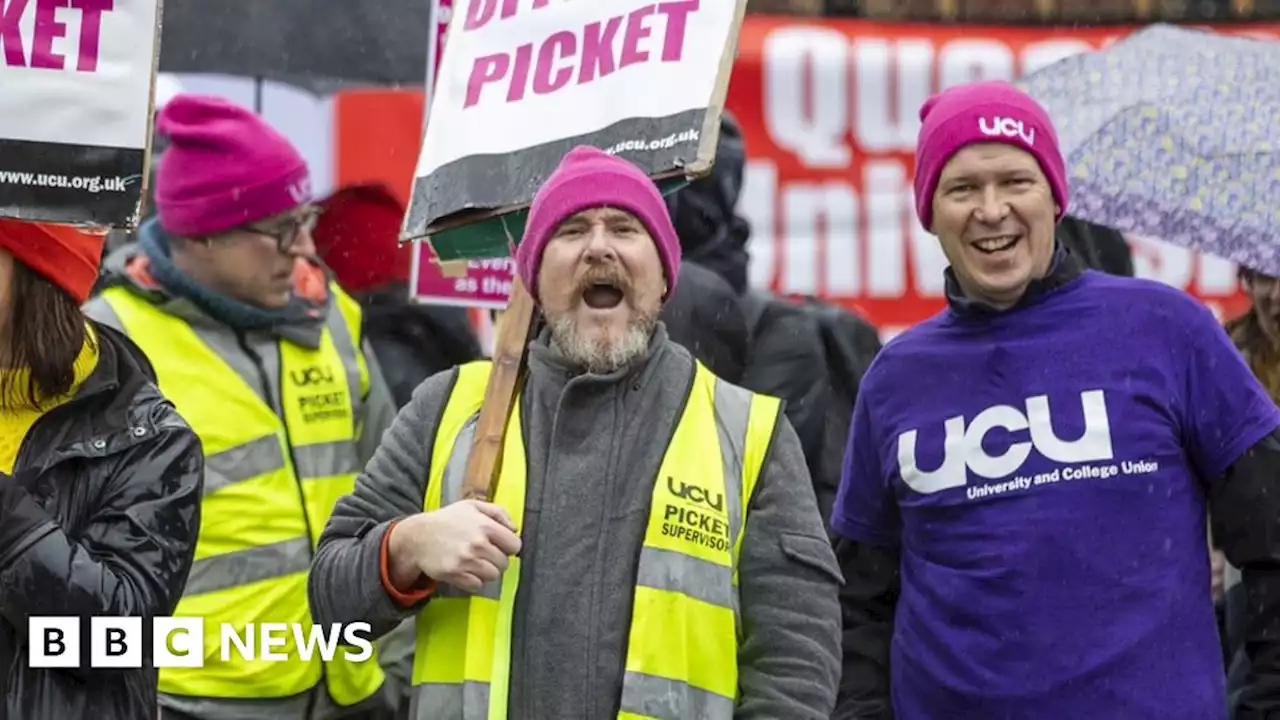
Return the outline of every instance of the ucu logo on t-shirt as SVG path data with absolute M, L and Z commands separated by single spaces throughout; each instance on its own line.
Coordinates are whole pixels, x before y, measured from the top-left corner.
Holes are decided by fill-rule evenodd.
M 1021 120 L 1005 117 L 987 118 L 983 117 L 978 120 L 980 132 L 988 136 L 1018 137 L 1029 146 L 1034 146 L 1035 140 L 1035 127 L 1027 128 Z
M 1006 478 L 1017 472 L 1025 463 L 1033 449 L 1048 460 L 1063 464 L 1086 463 L 1114 458 L 1105 394 L 1103 390 L 1090 390 L 1079 393 L 1085 428 L 1083 434 L 1075 440 L 1064 440 L 1055 433 L 1048 395 L 1031 396 L 1024 401 L 1025 410 L 1011 405 L 996 405 L 982 410 L 968 424 L 962 414 L 944 421 L 944 455 L 941 465 L 931 472 L 918 468 L 916 451 L 919 428 L 903 432 L 898 437 L 898 460 L 901 477 L 905 484 L 917 493 L 929 494 L 966 485 L 968 471 L 987 480 Z M 1014 442 L 1000 454 L 990 455 L 983 447 L 983 439 L 995 428 L 1002 428 L 1009 432 L 1029 431 L 1029 441 Z

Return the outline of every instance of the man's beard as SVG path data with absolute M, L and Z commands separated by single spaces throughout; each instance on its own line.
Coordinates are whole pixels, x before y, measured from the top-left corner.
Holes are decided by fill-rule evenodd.
M 547 319 L 550 333 L 552 347 L 568 360 L 594 374 L 607 374 L 615 372 L 629 365 L 647 352 L 651 336 L 657 321 L 657 314 L 636 311 L 619 339 L 589 337 L 580 331 L 570 313 Z

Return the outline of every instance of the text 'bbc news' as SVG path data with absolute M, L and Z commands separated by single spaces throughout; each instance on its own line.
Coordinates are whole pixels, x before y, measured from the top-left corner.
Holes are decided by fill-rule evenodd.
M 205 622 L 202 618 L 179 617 L 155 617 L 150 620 L 151 633 L 149 667 L 200 668 L 208 661 L 217 658 L 223 662 L 256 661 L 280 662 L 319 659 L 329 663 L 336 658 L 352 662 L 362 662 L 374 659 L 369 623 L 332 624 L 327 626 L 299 623 L 219 624 L 217 647 L 208 647 L 205 642 Z M 33 617 L 29 619 L 29 666 L 33 668 L 80 668 L 87 648 L 90 668 L 143 668 L 147 634 L 141 617 L 91 617 L 89 638 L 84 638 L 81 619 L 77 617 Z

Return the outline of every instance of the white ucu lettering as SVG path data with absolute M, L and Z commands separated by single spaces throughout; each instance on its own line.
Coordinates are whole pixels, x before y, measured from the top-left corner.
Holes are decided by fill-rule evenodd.
M 309 201 L 312 195 L 311 186 L 309 178 L 304 178 L 288 186 L 288 192 L 295 203 L 303 203 Z
M 1035 140 L 1035 129 L 1025 127 L 1022 121 L 1007 117 L 983 118 L 979 119 L 979 129 L 985 135 L 990 136 L 1019 137 L 1029 146 L 1034 146 Z
M 967 470 L 985 479 L 1005 478 L 1018 470 L 1027 459 L 1033 448 L 1047 459 L 1062 463 L 1080 463 L 1114 458 L 1104 391 L 1092 390 L 1079 393 L 1086 429 L 1078 439 L 1071 441 L 1062 440 L 1055 434 L 1047 394 L 1030 397 L 1025 400 L 1026 413 L 1011 405 L 996 405 L 983 410 L 966 426 L 964 416 L 956 416 L 945 420 L 944 458 L 940 466 L 932 471 L 921 471 L 916 462 L 917 429 L 904 432 L 898 437 L 898 459 L 901 478 L 915 493 L 928 494 L 967 485 Z M 997 426 L 1011 432 L 1029 430 L 1030 442 L 1014 442 L 1001 455 L 991 456 L 983 449 L 982 442 L 987 433 Z

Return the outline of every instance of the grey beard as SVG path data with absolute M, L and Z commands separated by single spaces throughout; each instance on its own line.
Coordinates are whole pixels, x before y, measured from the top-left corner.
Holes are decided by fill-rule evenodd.
M 629 323 L 621 338 L 613 342 L 589 338 L 580 333 L 572 318 L 566 315 L 548 319 L 551 346 L 569 361 L 593 374 L 610 374 L 627 366 L 646 353 L 657 319 L 656 314 L 639 314 Z

